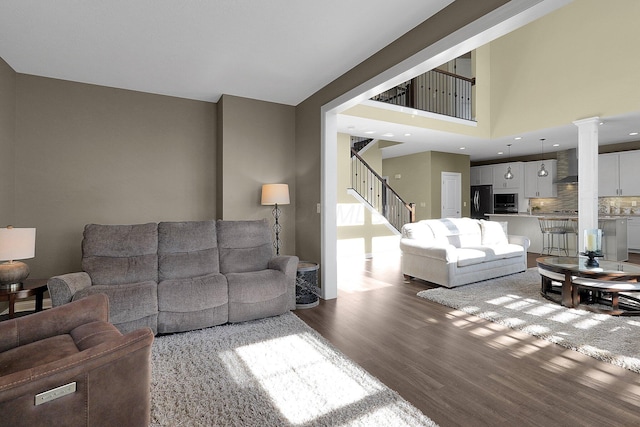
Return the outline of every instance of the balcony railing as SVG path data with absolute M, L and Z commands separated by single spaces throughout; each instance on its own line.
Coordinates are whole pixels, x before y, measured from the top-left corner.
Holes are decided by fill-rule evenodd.
M 430 112 L 473 121 L 472 110 L 472 87 L 475 83 L 475 78 L 468 78 L 440 70 L 434 69 L 399 85 L 371 98 L 373 100 Z

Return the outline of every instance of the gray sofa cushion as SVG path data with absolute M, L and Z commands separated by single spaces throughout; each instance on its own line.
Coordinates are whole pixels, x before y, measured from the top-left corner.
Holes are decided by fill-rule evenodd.
M 273 257 L 273 250 L 271 233 L 266 220 L 244 221 L 233 221 L 217 220 L 218 247 L 220 252 L 220 270 L 222 274 L 255 271 L 267 269 L 269 260 Z
M 281 271 L 267 269 L 262 271 L 239 273 L 230 273 L 226 275 L 229 285 L 229 322 L 240 322 L 265 317 L 278 315 L 287 312 L 290 306 L 290 298 L 287 291 L 287 279 Z
M 219 272 L 219 264 L 215 221 L 193 221 L 189 222 L 162 222 L 158 224 L 158 232 L 159 280 L 187 278 L 201 276 Z
M 157 224 L 153 223 L 146 224 L 126 225 L 106 225 L 90 224 L 85 227 L 82 245 L 82 269 L 89 274 L 93 285 L 114 285 L 150 281 L 157 282 L 158 274 L 158 260 L 157 255 L 158 243 Z
M 109 321 L 115 325 L 123 332 L 132 330 L 120 326 L 132 322 L 138 325 L 142 325 L 149 326 L 156 334 L 157 330 L 157 326 L 156 322 L 158 310 L 157 285 L 155 281 L 147 281 L 145 282 L 135 283 L 120 285 L 95 285 L 79 290 L 73 297 L 74 301 L 89 295 L 100 293 L 107 294 L 109 301 Z M 148 317 L 151 319 L 142 320 Z

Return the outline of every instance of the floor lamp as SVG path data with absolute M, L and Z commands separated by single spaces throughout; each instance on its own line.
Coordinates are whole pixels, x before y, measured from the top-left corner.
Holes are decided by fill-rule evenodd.
M 279 237 L 281 231 L 281 227 L 279 223 L 279 217 L 281 212 L 278 205 L 285 205 L 290 204 L 289 189 L 287 184 L 264 184 L 262 188 L 261 205 L 274 205 L 272 212 L 275 219 L 275 223 L 273 228 L 275 233 L 275 237 L 274 246 L 276 250 L 276 255 L 279 255 L 279 252 L 281 244 Z

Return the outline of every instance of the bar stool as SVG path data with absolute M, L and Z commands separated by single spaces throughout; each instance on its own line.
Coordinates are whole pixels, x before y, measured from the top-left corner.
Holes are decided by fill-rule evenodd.
M 562 250 L 568 257 L 568 236 L 569 222 L 568 218 L 553 218 L 539 217 L 539 223 L 543 240 L 543 242 L 541 254 L 552 255 L 552 251 L 556 251 L 559 257 Z
M 575 237 L 575 254 L 577 257 L 581 249 L 577 246 L 579 245 L 578 223 L 578 219 L 576 218 L 570 218 L 568 222 L 568 234 L 573 234 Z

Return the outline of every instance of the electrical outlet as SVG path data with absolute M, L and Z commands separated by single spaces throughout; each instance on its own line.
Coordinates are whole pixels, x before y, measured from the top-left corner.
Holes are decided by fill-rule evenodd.
M 463 202 L 463 207 L 466 207 L 467 205 L 466 201 Z
M 631 201 L 631 205 L 632 207 L 636 207 L 637 203 L 636 201 Z
M 320 214 L 321 212 L 321 204 L 319 203 L 317 203 L 317 213 Z

